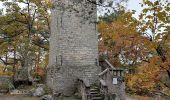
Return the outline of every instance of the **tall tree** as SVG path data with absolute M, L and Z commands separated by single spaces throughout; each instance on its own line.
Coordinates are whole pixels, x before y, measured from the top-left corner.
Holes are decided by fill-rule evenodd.
M 130 87 L 132 89 L 139 92 L 139 93 L 152 92 L 152 93 L 156 90 L 160 92 L 170 87 L 167 83 L 170 77 L 170 68 L 169 64 L 170 60 L 169 45 L 170 36 L 169 31 L 169 20 L 170 22 L 169 16 L 170 6 L 169 8 L 170 3 L 163 0 L 160 3 L 158 0 L 152 1 L 147 0 L 143 0 L 143 3 L 141 4 L 144 8 L 140 16 L 139 17 L 140 19 L 138 20 L 132 17 L 133 12 L 125 12 L 125 11 L 116 18 L 113 19 L 112 23 L 107 23 L 103 21 L 100 22 L 99 27 L 102 37 L 101 41 L 102 40 L 105 44 L 107 51 L 112 55 L 111 58 L 115 58 L 111 61 L 113 61 L 117 60 L 119 63 L 118 65 L 122 66 L 126 65 L 127 66 L 132 66 L 136 69 L 136 73 L 132 75 L 129 76 L 132 78 L 128 78 L 128 84 Z
M 30 76 L 30 72 L 31 68 L 36 61 L 35 62 L 37 56 L 35 55 L 40 54 L 37 52 L 43 52 L 47 50 L 48 50 L 48 45 L 50 30 L 50 24 L 49 26 L 50 21 L 49 12 L 51 5 L 51 3 L 46 1 L 47 0 L 16 0 L 12 1 L 8 0 L 3 0 L 4 6 L 5 6 L 4 11 L 6 13 L 0 16 L 1 23 L 0 27 L 1 33 L 1 46 L 3 46 L 4 52 L 5 50 L 8 54 L 12 54 L 11 53 L 8 49 L 12 50 L 14 54 L 10 57 L 14 57 L 15 61 L 13 62 L 17 63 L 16 60 L 20 62 L 23 70 L 22 69 L 23 73 L 29 73 L 23 75 L 27 75 L 22 78 L 23 79 L 28 80 Z M 8 44 L 5 49 L 3 45 Z M 3 58 L 3 53 L 2 51 L 2 57 L 0 58 Z M 40 56 L 44 56 L 46 55 L 42 55 Z

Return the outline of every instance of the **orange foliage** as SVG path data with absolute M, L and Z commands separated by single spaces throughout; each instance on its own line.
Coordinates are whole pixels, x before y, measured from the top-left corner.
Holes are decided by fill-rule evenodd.
M 124 63 L 131 61 L 135 61 L 134 62 L 140 57 L 140 61 L 141 60 L 145 59 L 148 54 L 148 52 L 154 48 L 156 46 L 149 42 L 148 38 L 145 37 L 140 35 L 137 31 L 136 27 L 137 27 L 139 23 L 138 22 L 135 18 L 132 17 L 132 13 L 130 12 L 123 12 L 116 20 L 110 23 L 107 23 L 103 21 L 100 22 L 98 26 L 99 31 L 101 34 L 101 38 L 99 44 L 99 51 L 102 52 L 107 52 L 112 63 L 117 65 L 114 66 L 121 66 L 119 56 L 122 55 L 125 57 L 122 59 Z M 142 48 L 145 47 L 147 48 Z
M 132 12 L 122 12 L 119 16 L 110 23 L 104 22 L 106 21 L 100 21 L 99 25 L 98 26 L 99 32 L 101 33 L 101 37 L 99 45 L 99 51 L 102 52 L 107 52 L 111 61 L 115 66 L 119 66 L 123 65 L 135 67 L 136 71 L 136 73 L 132 75 L 127 75 L 127 84 L 130 89 L 136 92 L 149 92 L 151 93 L 158 90 L 161 91 L 165 88 L 165 83 L 166 83 L 163 79 L 167 78 L 167 76 L 170 78 L 167 74 L 167 70 L 168 71 L 170 72 L 170 36 L 169 32 L 159 33 L 154 33 L 153 37 L 145 36 L 141 33 L 144 32 L 149 28 L 154 29 L 153 26 L 155 23 L 150 22 L 141 27 L 141 21 L 136 19 L 132 17 Z M 151 18 L 151 16 L 149 17 L 147 18 Z
M 37 67 L 36 70 L 37 75 L 42 76 L 46 75 L 45 74 L 45 72 L 44 68 L 41 67 Z

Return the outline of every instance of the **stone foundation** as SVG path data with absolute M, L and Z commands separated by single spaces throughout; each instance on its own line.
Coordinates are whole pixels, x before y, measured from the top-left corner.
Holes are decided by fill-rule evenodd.
M 89 80 L 90 84 L 93 84 L 97 82 L 98 80 L 98 75 L 97 75 L 99 71 L 99 70 L 98 66 L 92 66 L 91 65 L 87 66 L 75 67 L 71 66 L 73 67 L 68 66 L 70 67 L 62 66 L 64 67 L 60 69 L 52 68 L 48 69 L 47 83 L 50 88 L 54 89 L 54 92 L 58 94 L 60 93 L 66 96 L 70 96 L 74 93 L 76 88 L 77 88 L 77 85 L 78 79 L 82 79 L 82 80 L 84 79 Z

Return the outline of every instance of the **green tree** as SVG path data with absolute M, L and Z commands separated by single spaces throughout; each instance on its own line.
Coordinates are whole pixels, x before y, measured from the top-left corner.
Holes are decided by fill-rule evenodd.
M 29 81 L 31 68 L 33 65 L 41 64 L 39 63 L 35 63 L 37 59 L 36 57 L 43 58 L 41 57 L 46 56 L 41 52 L 46 52 L 48 49 L 48 45 L 50 30 L 50 17 L 49 10 L 51 6 L 51 2 L 47 2 L 46 0 L 16 0 L 12 1 L 8 0 L 2 0 L 3 3 L 5 7 L 4 9 L 5 13 L 0 16 L 0 22 L 1 22 L 0 26 L 1 40 L 1 46 L 0 44 L 1 48 L 2 46 L 1 57 L 4 62 L 6 62 L 3 60 L 5 52 L 8 55 L 13 55 L 11 56 L 14 60 L 13 65 L 15 70 L 17 64 L 20 63 L 22 71 L 20 72 L 27 73 L 25 77 L 21 78 Z M 8 58 L 5 59 L 9 59 L 9 57 Z M 36 56 L 39 55 L 41 56 Z

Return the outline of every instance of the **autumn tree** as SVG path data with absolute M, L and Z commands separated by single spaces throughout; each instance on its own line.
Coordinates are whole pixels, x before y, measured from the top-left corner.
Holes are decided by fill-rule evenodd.
M 120 10 L 120 15 L 114 18 L 111 23 L 108 23 L 102 20 L 99 25 L 99 30 L 101 33 L 101 34 L 102 39 L 100 40 L 104 42 L 106 47 L 107 47 L 107 51 L 111 54 L 109 54 L 114 62 L 116 61 L 119 62 L 119 66 L 126 65 L 135 66 L 138 62 L 138 60 L 142 60 L 146 58 L 148 53 L 146 52 L 148 51 L 143 48 L 140 48 L 144 45 L 148 45 L 147 42 L 145 43 L 140 42 L 143 41 L 147 41 L 147 38 L 145 37 L 141 37 L 139 33 L 136 28 L 138 27 L 139 23 L 139 21 L 133 17 L 132 16 L 133 12 L 125 12 L 125 11 L 123 8 L 121 12 Z M 137 55 L 139 56 L 136 56 Z
M 141 94 L 142 93 L 150 93 L 161 92 L 169 89 L 169 86 L 168 81 L 170 77 L 169 54 L 169 42 L 170 38 L 169 33 L 169 20 L 170 22 L 169 16 L 170 6 L 169 8 L 170 3 L 163 0 L 160 3 L 158 0 L 152 1 L 147 0 L 143 0 L 143 3 L 141 4 L 144 8 L 140 16 L 139 15 L 139 20 L 132 17 L 133 13 L 128 11 L 122 10 L 122 12 L 118 17 L 114 18 L 112 22 L 110 23 L 106 23 L 108 22 L 101 20 L 99 26 L 99 30 L 101 33 L 102 38 L 101 39 L 105 45 L 105 50 L 109 52 L 111 56 L 111 61 L 116 61 L 119 63 L 115 66 L 126 66 L 126 68 L 130 68 L 131 67 L 135 69 L 135 73 L 127 76 L 128 84 L 128 85 L 132 90 Z
M 157 0 L 153 1 L 143 0 L 143 2 L 141 5 L 145 7 L 142 12 L 140 16 L 139 16 L 141 24 L 139 26 L 140 33 L 148 38 L 150 44 L 152 44 L 152 47 L 149 47 L 150 51 L 149 50 L 150 58 L 141 64 L 141 68 L 138 69 L 138 73 L 140 74 L 137 75 L 139 79 L 135 79 L 136 81 L 139 80 L 143 87 L 141 87 L 141 89 L 145 89 L 149 91 L 155 92 L 161 92 L 167 90 L 169 90 L 169 83 L 168 85 L 170 78 L 170 68 L 169 64 L 170 60 L 169 45 L 170 41 L 170 29 L 168 24 L 170 21 L 169 17 L 170 13 L 169 14 L 170 8 L 169 6 L 170 4 L 167 0 L 161 0 L 161 2 Z M 135 75 L 133 78 L 136 77 Z
M 8 0 L 4 0 L 2 1 L 5 7 L 3 11 L 4 12 L 6 12 L 0 16 L 1 26 L 0 24 L 1 42 L 2 51 L 1 55 L 2 61 L 7 63 L 4 59 L 4 55 L 5 53 L 14 59 L 13 64 L 15 70 L 16 68 L 16 64 L 20 63 L 23 73 L 29 73 L 27 74 L 23 74 L 27 76 L 22 77 L 27 80 L 30 78 L 30 71 L 32 68 L 33 64 L 37 66 L 39 66 L 40 62 L 44 59 L 43 56 L 46 56 L 42 53 L 48 54 L 44 52 L 48 51 L 48 45 L 50 30 L 50 19 L 49 10 L 51 6 L 51 3 L 46 1 L 47 0 L 16 0 L 12 1 Z M 38 63 L 34 63 L 38 61 L 39 59 Z

